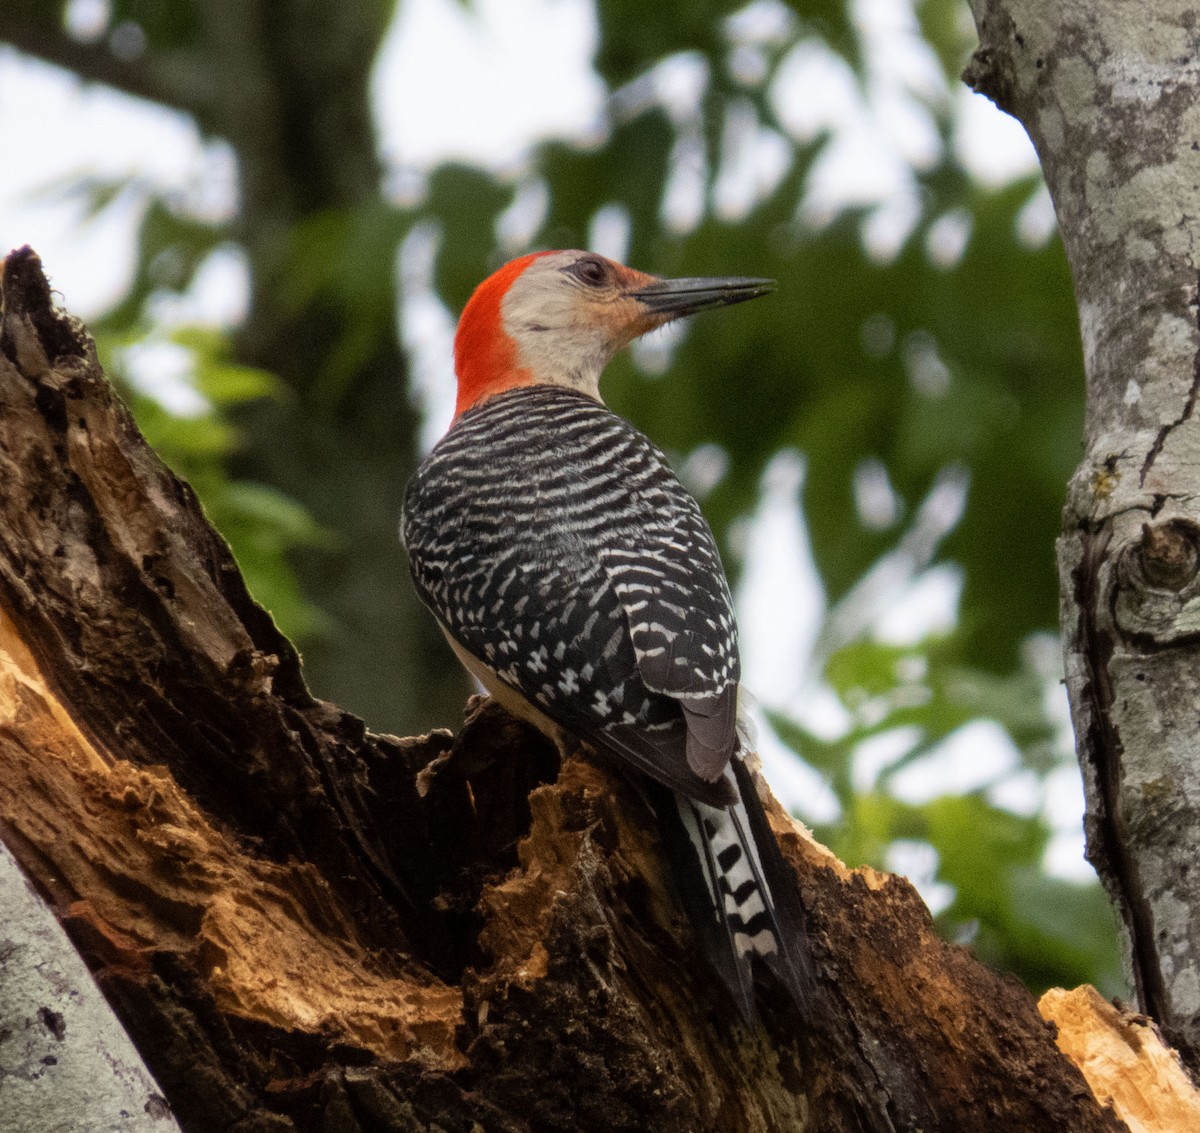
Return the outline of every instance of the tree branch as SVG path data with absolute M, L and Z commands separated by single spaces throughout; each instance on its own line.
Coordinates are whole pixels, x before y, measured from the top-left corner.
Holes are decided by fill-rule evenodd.
M 0 8 L 0 42 L 7 42 L 24 54 L 73 72 L 86 81 L 102 83 L 122 92 L 192 114 L 203 122 L 207 117 L 216 95 L 212 78 L 213 70 L 196 59 L 197 51 L 170 53 L 151 52 L 132 59 L 121 59 L 113 53 L 106 42 L 82 43 L 72 38 L 56 25 L 52 30 L 21 12 Z
M 10 1131 L 77 1128 L 81 1114 L 87 1114 L 92 1126 L 164 1133 L 179 1131 L 147 1070 L 59 924 L 31 890 L 8 851 L 0 843 L 0 906 L 5 912 L 0 952 L 0 1080 L 4 1085 L 4 1121 Z

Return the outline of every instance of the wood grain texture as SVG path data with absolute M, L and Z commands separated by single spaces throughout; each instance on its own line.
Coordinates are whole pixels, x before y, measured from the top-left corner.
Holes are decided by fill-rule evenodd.
M 1192 1083 L 1177 1054 L 1166 1045 L 1152 1019 L 1120 1009 L 1103 999 L 1093 987 L 1085 986 L 1069 992 L 1054 988 L 1044 994 L 1039 1002 L 1040 1012 L 1057 1027 L 1057 1045 L 1080 1067 L 1097 1098 L 1108 1098 L 1132 1133 L 1177 1133 L 1200 1128 L 1200 1092 Z

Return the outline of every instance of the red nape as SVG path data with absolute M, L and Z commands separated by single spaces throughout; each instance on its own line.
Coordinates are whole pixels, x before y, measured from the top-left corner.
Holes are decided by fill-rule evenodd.
M 528 370 L 518 366 L 516 344 L 502 327 L 501 303 L 510 286 L 534 260 L 550 253 L 545 251 L 529 254 L 509 262 L 482 282 L 472 295 L 460 317 L 454 347 L 457 388 L 455 419 L 480 400 L 513 387 L 531 383 L 533 377 Z

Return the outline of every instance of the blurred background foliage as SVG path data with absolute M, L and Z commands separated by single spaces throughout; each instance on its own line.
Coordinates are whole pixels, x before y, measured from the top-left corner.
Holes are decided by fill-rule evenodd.
M 595 72 L 607 90 L 602 120 L 586 137 L 543 141 L 504 172 L 461 164 L 395 178 L 380 157 L 370 103 L 371 64 L 395 11 L 392 0 L 353 4 L 110 0 L 81 32 L 80 1 L 10 0 L 0 10 L 0 43 L 185 113 L 233 148 L 239 202 L 233 216 L 210 216 L 163 195 L 144 209 L 131 287 L 92 329 L 151 442 L 194 487 L 236 553 L 254 592 L 302 648 L 313 690 L 362 715 L 373 728 L 407 733 L 455 723 L 468 687 L 411 594 L 394 532 L 404 482 L 437 429 L 446 339 L 421 334 L 420 312 L 451 318 L 489 269 L 531 247 L 594 246 L 658 274 L 754 274 L 778 279 L 778 295 L 647 342 L 612 365 L 606 396 L 670 453 L 703 500 L 741 598 L 767 614 L 744 626 L 774 771 L 793 761 L 780 792 L 849 863 L 904 869 L 918 881 L 945 931 L 1038 989 L 1092 980 L 1110 995 L 1122 989 L 1111 917 L 1098 885 L 1053 864 L 1080 841 L 1078 790 L 1057 671 L 1054 539 L 1082 428 L 1082 367 L 1070 277 L 1039 177 L 981 184 L 961 161 L 959 74 L 974 40 L 962 0 L 875 0 L 895 16 L 870 32 L 869 3 L 828 0 L 721 2 L 596 0 Z M 867 117 L 906 113 L 925 140 L 892 155 L 890 198 L 823 202 L 818 181 L 836 133 L 782 77 L 809 68 L 845 85 Z M 232 331 L 174 324 L 162 314 L 213 258 L 231 250 L 246 262 L 252 287 L 245 321 Z M 932 70 L 880 74 L 880 34 L 905 38 L 907 57 L 935 60 Z M 99 213 L 127 188 L 81 172 L 72 187 Z M 789 546 L 772 543 L 771 500 L 793 516 Z M 887 629 L 888 613 L 916 601 L 915 630 Z M 165 397 L 153 377 L 179 370 L 186 397 Z M 921 594 L 932 593 L 950 614 L 920 617 Z M 811 595 L 801 624 L 789 611 L 802 587 Z M 791 556 L 792 572 L 761 566 Z M 1054 801 L 1066 791 L 1068 830 Z

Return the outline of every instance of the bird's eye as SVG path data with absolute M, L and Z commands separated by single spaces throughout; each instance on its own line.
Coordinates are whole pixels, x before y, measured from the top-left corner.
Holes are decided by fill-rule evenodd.
M 605 262 L 595 257 L 584 257 L 572 264 L 568 270 L 587 286 L 598 287 L 607 282 L 609 273 Z

